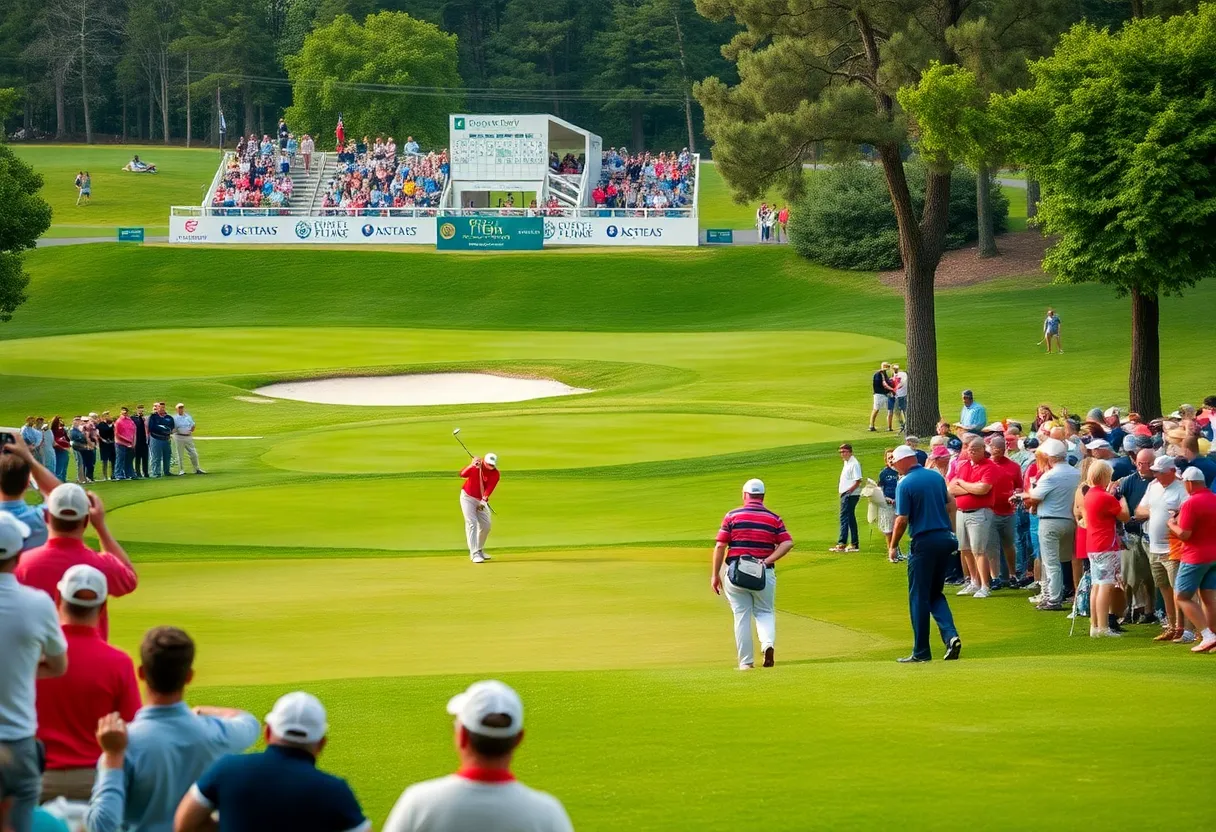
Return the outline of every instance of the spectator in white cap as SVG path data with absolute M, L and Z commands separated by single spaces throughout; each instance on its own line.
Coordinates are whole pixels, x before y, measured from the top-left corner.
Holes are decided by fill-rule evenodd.
M 1106 439 L 1096 438 L 1086 442 L 1085 447 L 1095 459 L 1111 462 L 1114 457 L 1114 451 L 1110 443 Z
M 0 675 L 0 752 L 6 759 L 0 761 L 0 796 L 11 801 L 9 824 L 12 832 L 30 832 L 41 789 L 40 752 L 37 739 L 37 716 L 35 704 L 35 679 L 62 675 L 68 668 L 67 647 L 53 602 L 45 593 L 20 585 L 13 574 L 31 530 L 27 525 L 8 513 L 0 512 Z
M 260 830 L 282 829 L 294 832 L 364 832 L 372 827 L 346 781 L 316 768 L 317 758 L 327 744 L 328 723 L 325 708 L 317 698 L 305 692 L 293 692 L 279 698 L 265 720 L 263 735 L 267 745 L 265 752 L 243 755 L 235 754 L 222 757 L 208 768 L 180 802 L 175 819 L 174 832 L 193 832 L 211 829 L 211 813 L 219 811 L 219 832 L 256 832 Z
M 172 417 L 173 425 L 173 436 L 175 441 L 179 467 L 179 476 L 186 473 L 185 467 L 187 456 L 193 467 L 195 474 L 207 474 L 200 466 L 197 451 L 195 447 L 194 436 L 196 425 L 192 416 L 186 412 L 185 404 L 179 402 L 175 407 L 175 413 Z
M 1182 472 L 1182 478 L 1188 497 L 1174 517 L 1168 521 L 1169 530 L 1182 542 L 1181 561 L 1175 583 L 1175 599 L 1177 607 L 1192 621 L 1202 628 L 1200 642 L 1192 648 L 1192 652 L 1201 653 L 1216 651 L 1216 494 L 1210 490 L 1200 469 L 1192 465 Z M 1195 598 L 1196 592 L 1201 597 L 1198 603 Z
M 1127 430 L 1123 427 L 1122 416 L 1120 408 L 1113 406 L 1103 411 L 1102 421 L 1107 433 L 1107 439 L 1115 449 L 1123 448 L 1123 441 L 1128 434 Z
M 1194 641 L 1194 633 L 1186 626 L 1185 617 L 1176 607 L 1172 596 L 1180 561 L 1171 559 L 1171 536 L 1168 525 L 1171 514 L 1176 513 L 1187 498 L 1187 492 L 1177 475 L 1177 469 L 1174 458 L 1163 454 L 1152 460 L 1149 471 L 1156 479 L 1148 487 L 1135 512 L 1135 518 L 1141 521 L 1148 540 L 1149 559 L 1155 582 L 1160 589 L 1165 603 L 1167 620 L 1162 632 L 1154 641 L 1171 642 L 1189 636 L 1189 641 Z
M 1037 609 L 1045 611 L 1061 610 L 1064 597 L 1062 562 L 1071 562 L 1074 556 L 1076 523 L 1073 512 L 1074 495 L 1080 483 L 1080 472 L 1066 462 L 1068 450 L 1064 442 L 1054 438 L 1043 442 L 1039 449 L 1042 463 L 1046 468 L 1024 500 L 1028 507 L 1037 508 L 1042 584 Z
M 460 495 L 460 506 L 465 523 L 466 541 L 473 563 L 482 563 L 491 559 L 484 550 L 492 524 L 492 511 L 488 501 L 500 480 L 501 475 L 497 465 L 498 459 L 495 453 L 487 453 L 484 458 L 474 457 L 460 473 L 464 481 Z
M 45 592 L 58 602 L 59 596 L 58 584 L 65 572 L 74 565 L 87 564 L 101 571 L 108 580 L 108 598 L 119 597 L 134 591 L 139 581 L 132 563 L 122 547 L 109 531 L 103 503 L 97 495 L 74 483 L 64 483 L 53 490 L 47 502 L 47 512 L 50 517 L 50 537 L 43 546 L 29 550 L 18 565 L 16 575 L 19 582 Z M 91 523 L 103 550 L 95 551 L 84 544 L 84 533 Z M 102 605 L 98 629 L 102 640 L 108 640 L 108 609 Z
M 780 517 L 764 505 L 765 485 L 761 480 L 752 478 L 743 485 L 743 505 L 726 513 L 719 530 L 711 560 L 711 589 L 716 594 L 725 593 L 733 614 L 738 666 L 741 671 L 754 668 L 752 625 L 754 619 L 761 646 L 764 667 L 773 667 L 775 659 L 775 564 L 793 548 L 793 541 Z M 724 586 L 722 576 L 724 564 L 726 577 Z
M 59 614 L 71 661 L 66 675 L 52 679 L 39 679 L 37 687 L 38 735 L 46 749 L 46 770 L 43 780 L 42 798 L 44 802 L 61 796 L 70 801 L 88 801 L 94 779 L 97 760 L 101 753 L 96 734 L 98 720 L 115 711 L 126 721 L 132 720 L 142 704 L 133 663 L 127 654 L 105 642 L 98 631 L 100 613 L 107 597 L 106 576 L 91 565 L 79 564 L 68 569 L 59 583 Z
M 383 827 L 383 832 L 568 832 L 574 828 L 562 804 L 554 796 L 531 789 L 516 780 L 509 767 L 523 736 L 524 718 L 522 701 L 514 690 L 499 681 L 479 681 L 450 700 L 446 709 L 455 719 L 454 740 L 461 767 L 455 774 L 409 786 L 398 800 Z

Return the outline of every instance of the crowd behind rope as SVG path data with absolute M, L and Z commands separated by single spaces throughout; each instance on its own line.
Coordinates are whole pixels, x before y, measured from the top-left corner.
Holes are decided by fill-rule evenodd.
M 290 207 L 294 191 L 294 182 L 290 173 L 299 158 L 308 170 L 311 166 L 311 157 L 316 143 L 306 134 L 300 143 L 292 133 L 281 133 L 280 141 L 274 142 L 269 135 L 263 135 L 260 142 L 255 134 L 240 139 L 233 155 L 229 157 L 224 171 L 213 195 L 211 206 L 229 208 L 267 208 L 274 209 Z
M 108 643 L 110 602 L 137 590 L 141 580 L 135 565 L 109 529 L 103 500 L 79 483 L 63 483 L 51 466 L 66 454 L 43 455 L 43 441 L 57 436 L 36 420 L 0 442 L 0 680 L 0 831 L 199 832 L 216 828 L 212 814 L 220 812 L 222 829 L 249 830 L 291 829 L 295 832 L 362 832 L 372 827 L 348 783 L 317 768 L 317 760 L 330 739 L 325 706 L 303 690 L 284 693 L 261 723 L 255 715 L 232 707 L 185 704 L 186 690 L 193 676 L 195 642 L 183 629 L 157 626 L 144 634 L 136 660 Z M 509 770 L 524 729 L 522 701 L 511 687 L 486 680 L 451 698 L 446 707 L 455 722 L 456 773 L 406 787 L 383 829 L 393 832 L 452 832 L 469 829 L 568 832 L 573 827 L 559 800 L 518 783 Z M 165 409 L 160 405 L 144 424 L 150 442 L 158 442 L 158 423 Z M 246 753 L 260 736 L 267 743 L 264 752 Z M 100 543 L 95 551 L 83 539 L 90 528 Z M 26 492 L 32 487 L 42 502 L 26 502 Z M 176 422 L 165 414 L 165 430 Z
M 960 546 L 946 583 L 957 586 L 956 595 L 984 599 L 1001 590 L 1027 589 L 1035 611 L 1067 611 L 1070 619 L 1089 617 L 1091 637 L 1121 637 L 1129 625 L 1159 626 L 1156 642 L 1192 645 L 1193 652 L 1216 652 L 1216 456 L 1212 455 L 1216 413 L 1216 396 L 1208 396 L 1200 409 L 1185 403 L 1163 419 L 1148 420 L 1118 407 L 1092 408 L 1080 416 L 1042 404 L 1030 420 L 1007 418 L 990 421 L 986 408 L 966 389 L 957 422 L 941 421 L 925 449 L 917 436 L 904 438 L 922 465 L 942 474 L 956 503 L 955 532 Z M 840 536 L 833 552 L 856 552 L 859 544 L 855 512 L 861 499 L 867 499 L 872 517 L 889 542 L 893 528 L 895 492 L 900 479 L 889 448 L 877 480 L 865 480 L 850 446 L 841 446 L 845 464 L 840 490 Z M 892 546 L 888 559 L 902 561 L 902 551 Z M 906 402 L 889 410 L 902 415 Z

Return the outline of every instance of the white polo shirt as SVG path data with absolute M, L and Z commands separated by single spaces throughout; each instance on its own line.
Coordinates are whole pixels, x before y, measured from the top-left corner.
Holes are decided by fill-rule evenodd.
M 62 632 L 54 602 L 45 592 L 18 584 L 14 573 L 0 573 L 0 691 L 0 741 L 16 741 L 34 737 L 37 729 L 37 716 L 35 707 L 36 673 L 43 654 L 52 657 L 63 655 L 68 647 Z
M 860 462 L 854 454 L 844 462 L 840 476 L 838 490 L 841 495 L 845 494 L 850 488 L 855 483 L 862 479 L 862 470 Z M 860 495 L 860 487 L 852 493 Z
M 534 790 L 513 779 L 504 780 L 488 779 L 474 769 L 411 785 L 400 797 L 382 828 L 382 832 L 529 832 L 573 832 L 573 826 L 560 801 L 546 793 Z
M 195 428 L 195 423 L 192 417 L 187 413 L 182 415 L 175 414 L 171 415 L 174 423 L 174 429 L 177 434 L 181 436 L 191 436 Z
M 1186 500 L 1188 495 L 1180 478 L 1176 478 L 1168 487 L 1163 487 L 1159 481 L 1150 482 L 1143 501 L 1149 506 L 1149 519 L 1145 525 L 1149 539 L 1149 552 L 1158 555 L 1169 555 L 1169 533 L 1167 523 L 1170 511 L 1178 511 Z

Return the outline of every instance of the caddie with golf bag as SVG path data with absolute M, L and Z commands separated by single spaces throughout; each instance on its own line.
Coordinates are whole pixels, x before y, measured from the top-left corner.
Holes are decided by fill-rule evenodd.
M 754 617 L 763 656 L 763 667 L 773 667 L 775 659 L 775 564 L 793 548 L 794 543 L 781 518 L 764 505 L 765 485 L 760 479 L 749 479 L 743 487 L 743 505 L 728 512 L 724 518 L 713 549 L 711 587 L 715 594 L 725 593 L 734 617 L 736 643 L 740 670 L 754 669 L 752 622 Z M 724 585 L 722 575 L 724 562 L 726 579 Z
M 485 552 L 486 541 L 491 529 L 493 511 L 490 506 L 489 499 L 500 479 L 496 454 L 488 453 L 482 458 L 475 457 L 459 437 L 460 429 L 454 428 L 453 436 L 470 457 L 470 464 L 460 471 L 460 475 L 465 481 L 459 496 L 462 514 L 465 522 L 466 538 L 471 560 L 475 563 L 482 563 L 491 559 Z

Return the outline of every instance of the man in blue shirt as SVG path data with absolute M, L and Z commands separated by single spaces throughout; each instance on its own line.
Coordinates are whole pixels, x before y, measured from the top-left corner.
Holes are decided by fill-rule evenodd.
M 268 747 L 261 754 L 227 755 L 211 765 L 190 789 L 177 808 L 175 832 L 201 832 L 212 829 L 211 815 L 219 810 L 219 832 L 261 832 L 278 828 L 298 832 L 365 832 L 372 827 L 346 781 L 317 769 L 316 759 L 326 745 L 328 728 L 325 709 L 318 699 L 305 692 L 292 692 L 280 698 L 266 717 L 264 735 Z
M 958 542 L 953 532 L 954 501 L 948 492 L 945 480 L 940 474 L 919 465 L 914 450 L 903 444 L 893 451 L 893 465 L 901 476 L 896 492 L 895 503 L 896 519 L 890 542 L 889 557 L 894 557 L 903 534 L 908 531 L 912 538 L 908 560 L 909 602 L 914 638 L 913 654 L 897 660 L 902 663 L 930 662 L 929 629 L 930 615 L 935 620 L 947 649 L 944 660 L 958 660 L 962 645 L 943 588 L 951 554 L 957 550 Z
M 24 494 L 32 478 L 45 500 L 60 483 L 53 473 L 43 466 L 20 437 L 15 437 L 15 442 L 0 449 L 0 511 L 10 513 L 32 530 L 25 542 L 24 549 L 33 549 L 46 543 L 48 536 L 44 505 L 30 505 L 25 502 Z
M 191 710 L 183 700 L 185 686 L 193 679 L 194 642 L 184 631 L 171 627 L 157 627 L 147 632 L 140 647 L 141 665 L 137 671 L 146 686 L 145 706 L 138 711 L 134 720 L 127 726 L 116 712 L 100 719 L 97 738 L 103 751 L 85 819 L 86 832 L 172 832 L 176 808 L 190 787 L 210 764 L 224 754 L 244 751 L 258 739 L 259 722 L 251 714 L 235 709 L 200 706 Z
M 988 423 L 986 409 L 983 405 L 975 401 L 972 390 L 968 389 L 961 392 L 963 405 L 960 411 L 959 424 L 963 429 L 979 435 Z
M 175 425 L 173 417 L 167 413 L 164 402 L 157 402 L 154 406 L 154 413 L 149 416 L 147 424 L 150 440 L 151 462 L 151 477 L 170 476 L 171 458 L 171 439 L 173 435 Z

